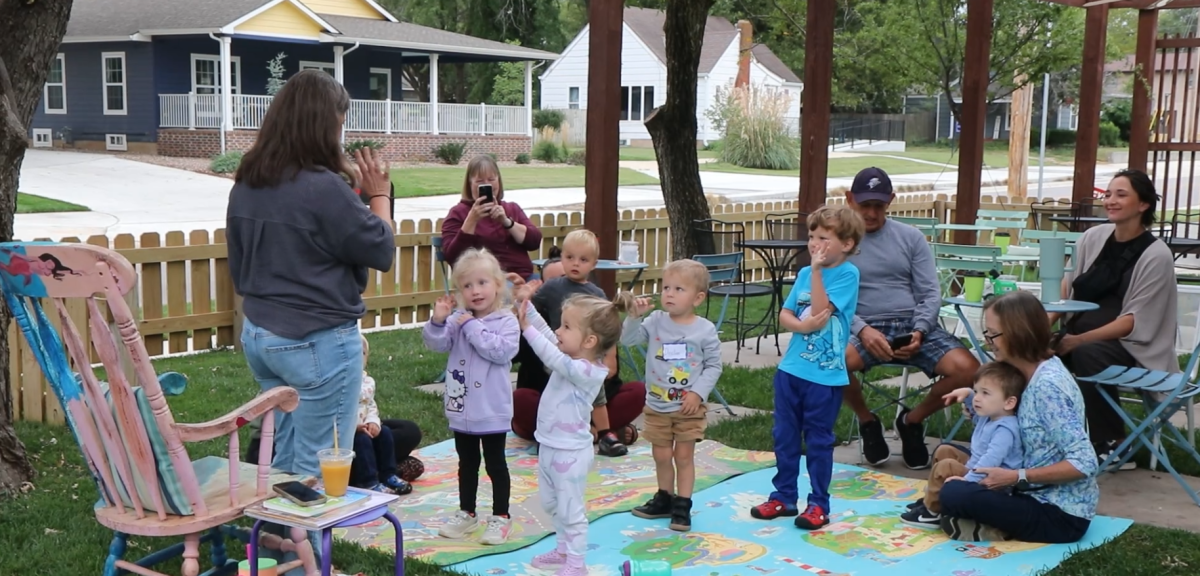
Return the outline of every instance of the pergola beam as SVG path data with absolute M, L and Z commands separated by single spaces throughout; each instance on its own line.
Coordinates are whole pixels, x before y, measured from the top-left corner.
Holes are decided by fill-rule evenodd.
M 1099 139 L 1099 131 L 1105 50 L 1109 4 L 1088 7 L 1086 14 L 1078 109 L 1079 122 L 1076 141 L 1072 198 L 1076 202 L 1091 202 L 1094 196 L 1095 172 Z
M 959 173 L 954 221 L 959 224 L 973 224 L 979 208 L 982 178 L 984 127 L 986 112 L 990 54 L 993 29 L 993 14 L 994 0 L 971 0 L 967 5 L 966 28 L 966 40 L 960 112 L 961 136 L 959 158 Z M 954 241 L 959 244 L 975 244 L 975 233 L 968 231 L 956 231 Z
M 618 153 L 621 97 L 621 62 L 623 11 L 623 0 L 607 0 L 589 3 L 589 29 L 588 98 L 585 173 L 585 200 L 584 227 L 596 234 L 600 242 L 600 259 L 616 259 L 619 239 L 618 224 L 619 215 L 617 202 L 619 167 Z M 611 272 L 597 272 L 597 284 L 611 296 L 616 292 L 615 274 Z

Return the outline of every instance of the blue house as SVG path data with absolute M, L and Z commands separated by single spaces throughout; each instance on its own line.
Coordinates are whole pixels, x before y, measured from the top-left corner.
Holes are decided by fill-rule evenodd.
M 345 85 L 353 100 L 345 124 L 346 140 L 364 139 L 381 140 L 390 159 L 425 159 L 436 145 L 446 142 L 467 142 L 468 154 L 493 153 L 504 159 L 530 150 L 533 63 L 558 58 L 554 53 L 486 40 L 398 21 L 373 0 L 75 0 L 64 41 L 54 59 L 31 128 L 30 139 L 34 147 L 66 147 L 205 157 L 227 150 L 246 150 L 253 142 L 272 97 L 267 95 L 269 61 L 282 53 L 283 79 L 303 69 L 323 69 Z M 438 103 L 438 64 L 466 62 L 525 62 L 525 97 L 523 106 Z M 428 98 L 420 98 L 402 78 L 403 64 L 429 64 Z

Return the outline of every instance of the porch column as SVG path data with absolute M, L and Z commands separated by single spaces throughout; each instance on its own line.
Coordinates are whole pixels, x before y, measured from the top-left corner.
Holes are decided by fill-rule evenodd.
M 533 137 L 532 116 L 532 61 L 526 61 L 524 68 L 525 75 L 524 94 L 524 103 L 526 115 L 527 135 L 532 138 Z
M 343 60 L 344 56 L 344 48 L 338 44 L 333 47 L 334 57 L 335 78 L 340 84 L 344 84 Z
M 220 39 L 220 66 L 221 122 L 222 133 L 231 131 L 233 126 L 232 117 L 233 112 L 232 95 L 231 53 L 231 37 L 223 35 Z M 225 153 L 225 138 L 222 139 L 221 153 Z
M 1082 64 L 1080 78 L 1079 103 L 1079 118 L 1075 156 L 1072 201 L 1086 203 L 1088 207 L 1086 214 L 1091 215 L 1091 204 L 1094 197 L 1095 175 L 1099 141 L 1099 128 L 1101 109 L 1101 94 L 1104 78 L 1105 50 L 1109 5 L 1102 4 L 1086 8 Z
M 439 93 L 438 80 L 438 68 L 439 54 L 430 54 L 429 59 L 429 83 L 430 113 L 431 117 L 430 121 L 431 131 L 433 135 L 439 134 L 438 94 Z

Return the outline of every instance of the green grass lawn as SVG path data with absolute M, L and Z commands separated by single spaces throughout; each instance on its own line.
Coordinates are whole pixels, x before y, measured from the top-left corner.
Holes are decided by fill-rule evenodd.
M 85 212 L 90 210 L 87 207 L 67 202 L 56 200 L 18 191 L 16 213 L 40 213 L 63 212 Z
M 828 177 L 852 177 L 864 168 L 874 166 L 881 168 L 890 174 L 936 173 L 942 171 L 942 167 L 899 159 L 875 155 L 864 155 L 859 157 L 847 158 L 830 158 L 828 169 Z M 793 177 L 798 177 L 799 170 L 774 170 L 750 168 L 746 168 L 722 162 L 700 164 L 700 170 L 708 171 Z M 945 169 L 953 171 L 954 167 Z
M 392 170 L 392 179 L 396 187 L 396 198 L 406 198 L 439 195 L 460 194 L 463 186 L 465 170 L 462 166 L 401 168 Z M 542 167 L 524 166 L 503 167 L 502 174 L 505 189 L 511 190 L 538 188 L 583 187 L 585 179 L 583 166 Z M 619 168 L 619 185 L 626 186 L 659 184 L 657 179 L 627 168 Z
M 61 568 L 68 565 L 72 574 L 100 574 L 112 534 L 94 521 L 91 509 L 98 495 L 85 469 L 74 439 L 60 426 L 18 422 L 17 434 L 25 443 L 38 474 L 29 493 L 0 502 L 0 573 L 27 576 L 51 576 L 63 573 Z M 384 415 L 414 419 L 422 427 L 424 446 L 450 438 L 439 397 L 416 390 L 416 386 L 430 381 L 445 368 L 446 355 L 425 351 L 419 330 L 399 330 L 368 335 L 373 352 L 367 369 L 379 383 L 377 401 Z M 1046 574 L 1050 576 L 1089 576 L 1093 575 L 1150 576 L 1195 574 L 1200 564 L 1200 535 L 1139 525 L 1107 545 L 1076 555 Z M 222 351 L 155 361 L 157 371 L 177 371 L 188 375 L 191 380 L 185 393 L 168 399 L 178 422 L 198 423 L 220 416 L 253 397 L 258 389 L 240 352 Z M 771 370 L 729 367 L 722 378 L 720 388 L 733 404 L 766 409 L 772 408 Z M 725 422 L 709 428 L 708 437 L 739 449 L 772 450 L 770 414 L 763 414 Z M 385 574 L 391 572 L 393 559 L 380 552 L 335 542 L 333 560 L 340 571 L 348 573 Z M 191 458 L 227 454 L 226 439 L 187 445 Z M 411 576 L 458 576 L 458 573 L 411 559 L 405 564 Z M 167 543 L 167 539 L 132 538 L 126 559 L 137 558 Z M 842 411 L 836 429 L 839 439 L 845 440 L 853 423 L 848 411 Z M 749 316 L 764 310 L 765 302 L 751 302 Z M 241 558 L 239 547 L 230 546 L 230 555 Z M 208 560 L 208 545 L 201 549 L 201 559 Z M 178 563 L 164 571 L 179 574 Z M 1183 458 L 1172 460 L 1183 465 Z

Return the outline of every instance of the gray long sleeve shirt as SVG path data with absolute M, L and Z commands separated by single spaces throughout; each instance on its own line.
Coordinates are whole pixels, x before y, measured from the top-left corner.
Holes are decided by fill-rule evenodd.
M 860 282 L 857 312 L 851 325 L 851 334 L 858 335 L 863 328 L 873 323 L 890 320 L 912 320 L 915 329 L 927 333 L 938 325 L 938 315 L 941 305 L 941 290 L 931 248 L 922 232 L 909 225 L 889 219 L 880 229 L 864 235 L 858 255 L 851 256 L 850 261 L 860 270 Z
M 647 407 L 661 413 L 676 412 L 681 409 L 683 396 L 688 391 L 696 393 L 705 401 L 715 387 L 723 369 L 719 338 L 714 325 L 707 319 L 696 316 L 691 324 L 677 324 L 666 311 L 652 311 L 643 319 L 631 315 L 625 319 L 621 341 L 626 346 L 647 344 L 646 371 Z

